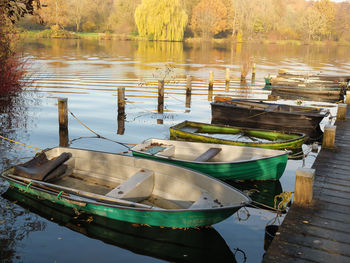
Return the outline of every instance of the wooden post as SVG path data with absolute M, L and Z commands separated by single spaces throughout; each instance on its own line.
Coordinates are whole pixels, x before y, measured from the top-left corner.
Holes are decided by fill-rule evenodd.
M 193 76 L 187 75 L 186 84 L 186 102 L 185 104 L 186 108 L 190 108 L 191 102 L 191 98 L 192 82 L 192 77 Z
M 226 85 L 229 84 L 230 80 L 230 69 L 228 68 L 226 68 Z
M 213 72 L 211 70 L 209 73 L 209 81 L 208 96 L 208 101 L 212 101 L 213 92 L 214 76 Z
M 125 114 L 125 88 L 118 88 L 118 114 Z
M 349 90 L 348 95 L 346 95 L 345 102 L 347 105 L 350 105 L 350 92 Z
M 70 146 L 69 145 L 68 140 L 69 142 L 68 125 L 68 112 L 67 105 L 68 99 L 66 98 L 58 98 L 58 105 L 59 125 L 59 146 L 66 147 Z
M 336 126 L 330 125 L 325 125 L 324 130 L 322 146 L 324 148 L 334 148 L 335 146 L 335 142 Z
M 117 134 L 123 135 L 125 131 L 125 114 L 120 114 L 118 111 L 118 127 Z
M 252 65 L 252 84 L 255 80 L 255 68 L 256 66 L 254 62 Z
M 347 105 L 348 104 L 340 103 L 338 104 L 337 117 L 337 122 L 338 120 L 340 121 L 344 121 L 346 119 Z
M 163 114 L 164 108 L 164 80 L 158 80 L 158 113 Z
M 125 131 L 125 88 L 118 88 L 118 114 L 117 118 L 118 122 L 118 127 L 117 134 L 123 135 Z
M 209 74 L 209 90 L 212 90 L 213 89 L 214 79 L 214 75 L 213 71 L 210 71 Z
M 295 191 L 294 194 L 294 203 L 301 205 L 307 205 L 311 203 L 313 198 L 313 185 L 315 173 L 315 169 L 307 168 L 298 168 L 296 171 Z

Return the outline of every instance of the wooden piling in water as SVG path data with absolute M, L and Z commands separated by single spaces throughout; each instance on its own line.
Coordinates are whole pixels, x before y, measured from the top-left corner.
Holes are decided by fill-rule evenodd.
M 186 102 L 185 104 L 186 108 L 190 108 L 191 103 L 191 99 L 192 83 L 192 76 L 188 75 L 187 74 L 186 83 Z
M 68 99 L 66 98 L 58 98 L 58 105 L 59 125 L 59 146 L 66 147 L 68 147 L 69 143 L 68 124 L 68 109 L 67 105 L 68 103 Z
M 229 84 L 230 80 L 230 69 L 228 68 L 226 68 L 226 85 Z
M 255 73 L 256 75 L 255 71 L 256 65 L 254 62 L 252 65 L 252 83 L 254 83 L 255 79 Z
M 125 114 L 125 88 L 118 88 L 118 114 Z
M 335 142 L 336 126 L 330 125 L 326 125 L 324 128 L 323 140 L 322 145 L 323 148 L 334 148 L 335 146 Z
M 123 135 L 125 131 L 125 88 L 118 88 L 118 117 L 117 115 L 118 125 L 117 134 Z
M 344 121 L 346 118 L 347 104 L 341 103 L 338 104 L 337 117 L 337 121 Z
M 304 168 L 298 168 L 296 171 L 295 191 L 294 194 L 294 203 L 300 205 L 308 205 L 312 202 L 313 196 L 313 185 L 315 174 L 315 169 L 307 168 L 302 167 Z
M 162 114 L 164 110 L 164 80 L 158 80 L 158 113 Z
M 210 71 L 209 74 L 209 88 L 208 86 L 209 90 L 211 90 L 213 89 L 214 81 L 214 75 L 213 71 Z

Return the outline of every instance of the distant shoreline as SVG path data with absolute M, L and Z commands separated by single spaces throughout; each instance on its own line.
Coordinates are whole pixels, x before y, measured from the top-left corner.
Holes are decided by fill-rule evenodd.
M 19 33 L 20 38 L 27 38 L 60 39 L 73 39 L 108 40 L 138 41 L 166 42 L 169 41 L 156 41 L 130 34 L 129 35 L 123 34 L 105 33 L 89 32 L 91 33 L 83 32 L 62 31 L 56 32 L 49 30 L 38 30 L 24 31 Z M 200 38 L 186 38 L 180 42 L 193 44 L 198 43 L 230 44 L 256 43 L 263 44 L 291 45 L 301 46 L 306 45 L 318 46 L 337 45 L 350 46 L 350 42 L 341 41 L 307 41 L 287 39 L 283 40 L 255 39 L 251 40 L 247 40 L 240 42 L 233 41 L 232 38 L 215 38 L 207 40 Z

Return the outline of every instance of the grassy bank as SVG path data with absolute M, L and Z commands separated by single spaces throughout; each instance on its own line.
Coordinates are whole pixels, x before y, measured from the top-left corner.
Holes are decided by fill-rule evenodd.
M 38 30 L 24 31 L 20 33 L 20 37 L 25 38 L 52 38 L 75 39 L 84 39 L 107 40 L 148 40 L 133 34 L 120 34 L 108 33 L 86 32 L 75 32 L 63 30 L 57 30 L 47 29 L 42 31 Z M 281 45 L 298 45 L 296 46 L 305 45 L 323 46 L 330 45 L 339 45 L 350 46 L 350 42 L 342 41 L 313 41 L 291 40 L 279 40 L 259 39 L 254 40 L 244 41 L 242 42 L 246 43 L 276 44 Z M 183 41 L 191 44 L 204 43 L 225 44 L 229 44 L 233 42 L 232 38 L 228 38 L 214 39 L 205 40 L 201 38 L 187 38 Z

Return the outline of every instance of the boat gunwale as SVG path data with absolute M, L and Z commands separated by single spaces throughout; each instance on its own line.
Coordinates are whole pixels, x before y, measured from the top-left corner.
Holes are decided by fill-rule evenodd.
M 317 113 L 313 112 L 309 112 L 306 115 L 304 111 L 298 112 L 276 111 L 266 111 L 266 109 L 256 108 L 252 108 L 252 109 L 245 107 L 243 107 L 237 104 L 232 104 L 231 102 L 227 102 L 213 101 L 215 102 L 211 102 L 211 105 L 223 107 L 227 107 L 236 108 L 247 110 L 252 110 L 261 112 L 265 112 L 269 114 L 278 114 L 299 115 L 305 115 L 314 117 L 321 118 L 327 117 L 330 113 L 329 111 L 323 112 L 321 110 Z M 250 101 L 246 100 L 248 101 L 243 101 L 244 102 L 251 103 L 259 105 L 259 104 L 264 105 L 269 105 L 288 106 L 297 107 L 296 105 L 280 104 L 274 103 L 270 103 L 255 101 Z M 300 107 L 306 108 L 305 111 L 307 111 L 307 109 L 316 109 L 312 107 L 302 106 Z M 238 101 L 242 101 L 243 100 L 236 100 Z
M 175 161 L 185 162 L 198 164 L 215 165 L 229 164 L 244 163 L 256 162 L 257 161 L 269 159 L 279 157 L 286 155 L 288 155 L 290 151 L 279 150 L 275 149 L 265 149 L 266 150 L 277 151 L 284 152 L 277 155 L 272 156 L 264 157 L 248 160 L 226 161 L 228 162 L 214 162 L 206 161 L 208 162 L 192 161 L 188 160 L 180 159 L 154 154 L 149 153 L 137 150 L 132 149 L 139 145 L 144 143 L 149 140 L 153 140 L 172 141 L 170 140 L 166 140 L 160 139 L 150 138 L 131 148 L 130 149 L 131 151 L 151 156 L 154 156 L 158 158 L 163 159 Z M 239 147 L 248 147 L 252 149 L 262 150 L 263 152 L 264 148 L 254 147 L 245 146 L 231 145 L 224 145 L 226 148 L 226 146 Z M 207 143 L 197 142 L 193 142 L 185 141 L 188 143 L 206 144 L 210 144 L 216 147 L 220 145 L 220 144 Z M 175 141 L 180 143 L 183 141 Z
M 225 128 L 230 128 L 243 130 L 264 131 L 280 133 L 291 135 L 294 134 L 298 136 L 301 136 L 294 139 L 292 139 L 275 142 L 255 142 L 251 144 L 268 144 L 266 145 L 282 144 L 291 142 L 295 142 L 302 139 L 305 140 L 306 136 L 306 134 L 305 133 L 297 132 L 283 132 L 275 130 L 267 130 L 269 129 L 263 130 L 265 129 L 243 127 L 215 124 L 211 124 L 196 122 L 186 120 L 186 121 L 170 127 L 169 129 L 171 129 L 183 132 L 178 126 L 188 124 L 194 123 L 197 124 L 211 125 L 220 127 Z M 232 140 L 220 139 L 221 141 L 228 142 L 237 142 L 241 143 L 241 142 L 236 140 Z M 205 135 L 199 135 L 197 136 L 202 136 L 206 138 L 212 138 L 212 137 Z M 250 142 L 242 142 L 243 143 L 250 144 Z M 189 132 L 186 133 L 194 134 L 195 133 Z M 246 146 L 241 146 L 244 147 Z
M 99 201 L 95 201 L 84 196 L 76 193 L 70 193 L 67 191 L 70 195 L 79 197 L 84 198 L 84 200 L 74 199 L 74 197 L 67 197 L 63 195 L 60 195 L 60 198 L 82 203 L 120 209 L 139 211 L 158 212 L 172 213 L 185 212 L 206 212 L 213 211 L 238 209 L 252 202 L 251 198 L 238 189 L 229 185 L 229 184 L 222 181 L 213 177 L 209 177 L 203 173 L 189 168 L 185 168 L 181 166 L 173 164 L 166 164 L 177 168 L 186 169 L 205 177 L 215 181 L 220 184 L 222 184 L 229 188 L 231 192 L 232 191 L 240 194 L 246 200 L 241 202 L 240 204 L 226 206 L 214 208 L 203 208 L 181 209 L 167 209 L 161 208 L 154 206 L 150 206 L 150 208 L 132 207 L 132 206 L 113 204 L 107 202 Z M 11 177 L 11 175 L 4 175 L 4 173 L 12 169 L 14 166 L 1 172 L 0 177 L 7 181 L 26 186 L 30 185 L 30 188 L 32 188 L 38 191 L 57 196 L 57 193 L 34 185 L 20 181 Z M 43 183 L 47 186 L 50 186 L 57 189 L 62 188 L 58 185 L 50 183 L 38 181 L 33 179 L 28 179 L 32 182 Z M 52 148 L 46 149 L 42 152 L 45 152 L 57 148 L 65 148 L 69 149 L 82 150 L 78 148 L 60 147 L 54 147 Z M 85 151 L 99 152 L 101 153 L 114 154 L 112 153 L 89 150 L 83 150 Z M 158 162 L 153 160 L 147 160 L 153 162 Z M 127 156 L 131 158 L 135 158 L 137 157 Z M 133 202 L 137 205 L 140 203 Z M 36 196 L 39 195 L 29 193 Z M 145 160 L 140 158 L 136 159 Z

